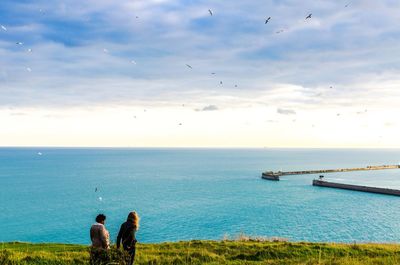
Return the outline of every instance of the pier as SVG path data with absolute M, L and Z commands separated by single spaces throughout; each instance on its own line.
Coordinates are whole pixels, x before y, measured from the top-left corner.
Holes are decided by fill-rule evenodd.
M 374 193 L 383 194 L 389 195 L 400 196 L 400 190 L 384 188 L 373 187 L 357 185 L 339 183 L 324 181 L 325 180 L 320 180 L 314 179 L 313 182 L 313 186 L 317 186 L 334 188 L 350 190 L 357 191 Z
M 280 172 L 282 171 L 275 172 L 271 171 L 264 172 L 262 173 L 262 177 L 263 179 L 279 181 L 280 177 L 280 176 L 289 175 L 297 175 L 312 174 L 329 173 L 342 172 L 359 171 L 376 170 L 395 169 L 399 169 L 400 165 L 381 165 L 379 166 L 371 166 L 356 168 L 350 168 L 328 169 L 317 170 L 295 171 Z

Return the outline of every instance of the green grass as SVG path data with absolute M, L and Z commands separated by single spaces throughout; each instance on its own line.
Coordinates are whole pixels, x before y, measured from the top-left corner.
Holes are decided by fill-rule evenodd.
M 356 244 L 312 243 L 242 241 L 185 241 L 185 242 L 150 244 L 138 244 L 137 249 L 136 264 L 280 264 L 284 265 L 297 264 L 336 264 L 340 265 L 355 264 L 359 265 L 378 264 L 400 264 L 400 245 L 394 244 Z M 0 265 L 17 264 L 44 264 L 48 265 L 57 264 L 89 264 L 89 247 L 80 245 L 56 244 L 4 243 L 0 243 Z M 115 260 L 115 264 L 124 264 Z M 115 249 L 111 252 L 118 254 Z

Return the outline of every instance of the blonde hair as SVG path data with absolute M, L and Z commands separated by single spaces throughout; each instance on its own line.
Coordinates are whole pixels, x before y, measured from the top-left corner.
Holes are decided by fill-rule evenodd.
M 134 211 L 133 211 L 128 214 L 127 221 L 132 221 L 133 224 L 136 230 L 140 229 L 139 228 L 139 222 L 140 218 L 138 214 Z

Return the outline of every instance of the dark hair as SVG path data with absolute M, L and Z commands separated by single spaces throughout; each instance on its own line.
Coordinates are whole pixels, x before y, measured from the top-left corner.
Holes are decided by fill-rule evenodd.
M 101 214 L 97 215 L 97 216 L 95 220 L 97 221 L 95 222 L 101 223 L 101 222 L 106 220 L 106 216 L 104 214 Z

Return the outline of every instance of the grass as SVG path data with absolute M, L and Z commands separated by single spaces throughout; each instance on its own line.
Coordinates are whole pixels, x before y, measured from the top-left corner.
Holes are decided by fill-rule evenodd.
M 394 244 L 350 244 L 290 242 L 274 242 L 262 240 L 241 239 L 239 240 L 205 241 L 187 241 L 170 243 L 150 244 L 138 244 L 135 264 L 278 264 L 285 265 L 296 264 L 345 265 L 352 264 L 357 265 L 382 264 L 400 264 L 400 245 Z M 41 244 L 19 243 L 0 243 L 0 265 L 23 264 L 59 265 L 70 264 L 89 264 L 89 247 L 80 245 L 56 244 Z M 120 253 L 113 249 L 114 264 L 124 264 L 120 258 Z

